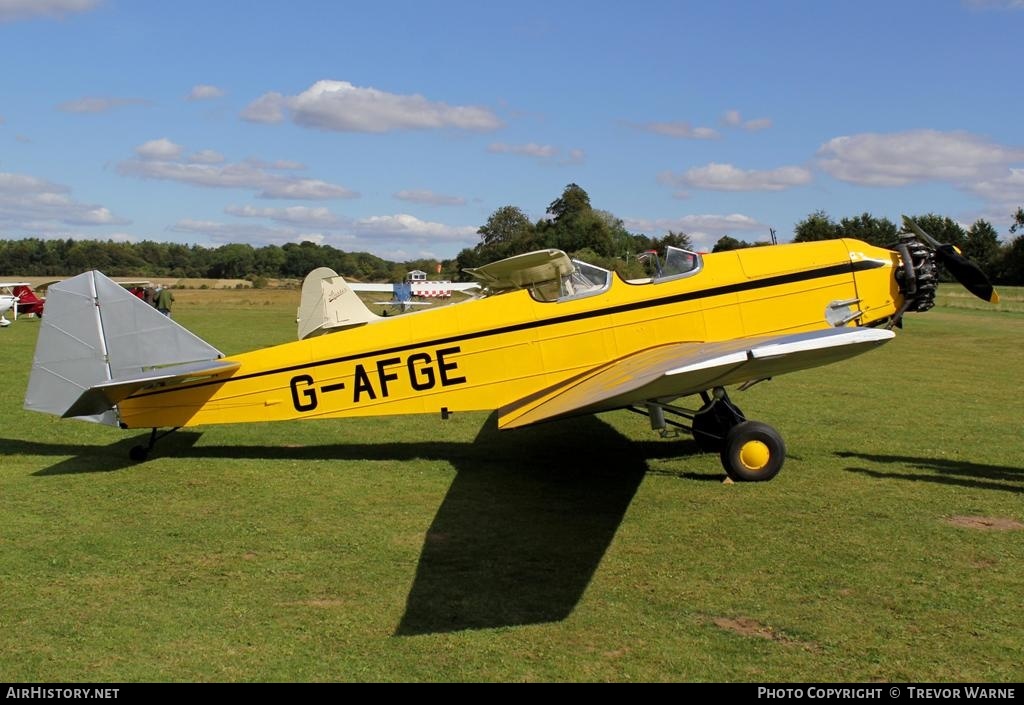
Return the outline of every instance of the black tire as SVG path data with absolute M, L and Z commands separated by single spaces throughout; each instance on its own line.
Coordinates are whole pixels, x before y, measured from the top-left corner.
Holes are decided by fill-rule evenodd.
M 770 425 L 756 421 L 744 421 L 731 429 L 726 436 L 720 456 L 723 467 L 729 477 L 736 481 L 758 482 L 772 480 L 782 468 L 785 458 L 785 445 L 779 433 Z
M 131 448 L 129 452 L 129 458 L 135 462 L 145 462 L 148 458 L 149 452 L 149 448 L 143 445 L 136 445 Z

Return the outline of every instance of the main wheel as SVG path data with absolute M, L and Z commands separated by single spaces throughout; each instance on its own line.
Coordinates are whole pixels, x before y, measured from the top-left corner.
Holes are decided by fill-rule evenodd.
M 131 448 L 129 452 L 129 458 L 135 462 L 144 462 L 148 459 L 149 451 L 149 447 L 142 445 L 136 445 Z
M 768 481 L 775 477 L 782 468 L 785 457 L 785 445 L 779 433 L 770 425 L 756 421 L 745 421 L 731 428 L 726 435 L 720 456 L 722 464 L 729 477 L 738 481 Z

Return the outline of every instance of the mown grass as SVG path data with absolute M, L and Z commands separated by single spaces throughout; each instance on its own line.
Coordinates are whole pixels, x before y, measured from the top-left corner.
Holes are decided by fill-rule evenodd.
M 169 437 L 151 462 L 131 466 L 125 454 L 140 435 L 21 411 L 37 323 L 23 320 L 0 332 L 6 362 L 0 398 L 0 677 L 13 681 L 294 680 L 641 680 L 1014 681 L 1024 662 L 1024 621 L 1018 605 L 1024 586 L 1024 531 L 980 531 L 948 522 L 962 515 L 1024 520 L 1021 373 L 1024 314 L 942 306 L 907 319 L 905 331 L 881 350 L 844 363 L 781 378 L 733 396 L 750 416 L 774 423 L 785 436 L 790 455 L 784 471 L 770 484 L 726 485 L 716 456 L 697 455 L 689 439 L 658 439 L 641 418 L 622 411 L 500 434 L 486 414 L 261 425 L 211 427 Z M 178 297 L 177 320 L 228 353 L 292 339 L 297 292 L 202 291 Z

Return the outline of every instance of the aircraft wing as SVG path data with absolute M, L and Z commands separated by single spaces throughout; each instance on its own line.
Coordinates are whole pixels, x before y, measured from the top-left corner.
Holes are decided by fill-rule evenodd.
M 402 301 L 388 300 L 390 301 L 373 302 L 374 305 L 391 306 L 428 306 L 432 304 L 432 302 L 408 301 Z
M 600 366 L 499 409 L 498 427 L 503 429 L 520 427 L 552 419 L 625 407 L 655 399 L 666 401 L 707 390 L 713 387 L 732 385 L 832 363 L 866 352 L 893 338 L 895 333 L 885 329 L 843 327 L 788 335 L 751 338 L 709 343 L 683 342 L 651 348 Z

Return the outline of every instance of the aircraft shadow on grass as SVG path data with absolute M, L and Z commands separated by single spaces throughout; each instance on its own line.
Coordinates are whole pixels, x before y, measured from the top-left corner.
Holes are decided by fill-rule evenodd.
M 291 448 L 259 445 L 194 446 L 201 434 L 184 430 L 160 442 L 159 456 L 206 458 L 385 460 L 435 459 L 448 461 L 458 471 L 427 532 L 404 614 L 394 634 L 401 636 L 563 621 L 577 605 L 610 544 L 648 467 L 648 459 L 682 457 L 698 451 L 690 439 L 675 443 L 633 442 L 596 417 L 590 416 L 508 432 L 499 432 L 492 414 L 472 443 L 452 442 L 334 444 Z M 77 454 L 35 474 L 40 475 L 112 471 L 132 465 L 125 457 L 129 448 L 145 438 L 137 436 L 105 447 L 90 448 L 33 441 L 12 441 L 8 453 L 52 455 Z M 723 474 L 671 473 L 689 479 L 721 481 Z
M 917 482 L 928 482 L 980 489 L 1004 491 L 1014 493 L 1024 493 L 1024 467 L 1017 467 L 981 464 L 938 458 L 869 454 L 843 451 L 834 454 L 840 457 L 861 459 L 881 464 L 888 464 L 928 471 L 933 474 L 896 472 L 889 472 L 858 467 L 847 467 L 845 471 L 882 479 L 893 479 Z

